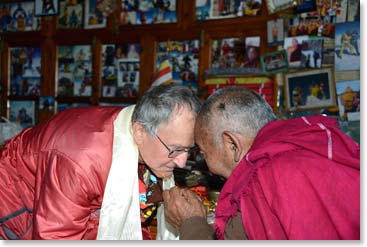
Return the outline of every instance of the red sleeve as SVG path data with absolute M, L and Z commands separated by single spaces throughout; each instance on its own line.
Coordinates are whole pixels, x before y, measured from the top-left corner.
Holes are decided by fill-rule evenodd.
M 34 207 L 34 224 L 33 239 L 82 239 L 86 232 L 91 211 L 90 208 L 90 200 L 88 196 L 93 187 L 89 181 L 88 177 L 78 165 L 69 158 L 59 153 L 50 155 L 47 169 L 40 185 L 40 191 L 38 200 L 36 199 Z

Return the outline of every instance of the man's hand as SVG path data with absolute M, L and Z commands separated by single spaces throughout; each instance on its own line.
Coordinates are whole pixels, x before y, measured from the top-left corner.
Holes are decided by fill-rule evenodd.
M 192 191 L 185 189 L 181 189 L 177 187 L 171 188 L 173 189 L 163 191 L 163 195 L 165 212 L 166 221 L 178 229 L 185 220 L 190 218 L 194 216 L 199 216 L 205 218 L 207 215 L 206 208 L 203 204 L 199 196 Z

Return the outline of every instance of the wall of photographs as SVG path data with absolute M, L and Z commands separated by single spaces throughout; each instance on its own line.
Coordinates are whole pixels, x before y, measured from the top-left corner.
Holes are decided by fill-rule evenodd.
M 360 1 L 350 0 L 300 0 L 295 7 L 292 0 L 279 1 L 271 0 L 166 0 L 162 1 L 148 0 L 141 1 L 87 0 L 52 0 L 45 3 L 41 0 L 5 0 L 0 2 L 1 99 L 1 115 L 15 121 L 21 122 L 23 127 L 30 126 L 46 120 L 59 111 L 76 106 L 107 105 L 125 106 L 133 103 L 150 87 L 163 58 L 168 57 L 174 83 L 189 86 L 203 99 L 219 88 L 235 84 L 251 88 L 260 93 L 274 109 L 280 118 L 288 118 L 321 112 L 338 118 L 345 130 L 359 140 L 360 64 Z
M 308 2 L 308 8 L 300 6 L 293 15 L 286 18 L 268 21 L 268 45 L 272 45 L 277 38 L 273 36 L 275 26 L 280 26 L 279 22 L 284 22 L 284 40 L 280 48 L 287 55 L 288 69 L 283 78 L 284 94 L 284 106 L 287 111 L 287 117 L 291 117 L 317 113 L 323 113 L 337 117 L 347 133 L 359 142 L 360 106 L 360 2 L 353 0 L 335 0 L 331 1 L 317 0 Z M 263 64 L 269 70 L 270 62 Z M 311 6 L 309 2 L 315 4 Z

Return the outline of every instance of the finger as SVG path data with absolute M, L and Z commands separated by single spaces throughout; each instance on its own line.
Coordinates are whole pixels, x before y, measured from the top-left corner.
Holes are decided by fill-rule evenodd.
M 201 199 L 195 192 L 191 191 L 187 191 L 187 195 L 186 193 L 187 198 L 191 199 L 189 200 L 195 200 L 193 199 L 201 201 Z
M 170 192 L 168 190 L 164 190 L 162 194 L 164 202 L 166 202 L 170 201 Z

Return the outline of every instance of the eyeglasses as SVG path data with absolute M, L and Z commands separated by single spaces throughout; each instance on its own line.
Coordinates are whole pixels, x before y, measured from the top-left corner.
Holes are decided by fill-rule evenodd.
M 170 149 L 162 140 L 156 133 L 155 135 L 157 138 L 168 151 L 168 158 L 174 158 L 181 154 L 185 152 L 190 153 L 194 152 L 197 148 L 196 146 L 188 148 L 181 147 L 176 149 Z

